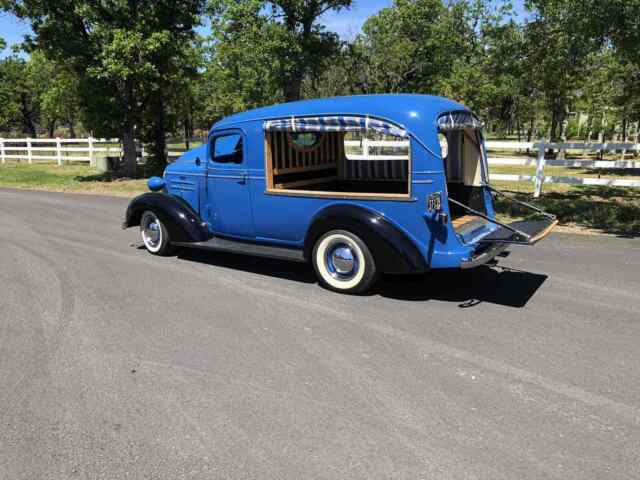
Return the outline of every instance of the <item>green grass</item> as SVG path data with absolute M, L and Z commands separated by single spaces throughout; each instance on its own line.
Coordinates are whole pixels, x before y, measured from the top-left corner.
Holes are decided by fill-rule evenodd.
M 543 195 L 538 199 L 533 199 L 533 182 L 491 182 L 495 187 L 521 200 L 532 203 L 549 212 L 557 215 L 562 224 L 587 230 L 627 236 L 640 236 L 640 188 L 581 186 L 550 184 L 544 186 Z M 0 164 L 0 187 L 124 196 L 131 197 L 147 191 L 145 179 L 121 179 L 108 174 L 102 174 L 87 165 L 69 164 L 59 167 L 53 163 L 37 163 L 30 165 L 25 162 Z M 505 220 L 522 217 L 527 212 L 499 196 L 496 201 L 497 212 Z M 550 167 L 546 175 L 587 176 L 598 176 L 598 171 Z M 491 172 L 530 175 L 535 174 L 535 168 L 515 166 L 492 166 Z M 617 178 L 640 178 L 640 172 L 634 172 L 630 175 L 620 175 L 617 170 Z
M 533 204 L 544 210 L 557 216 L 561 224 L 580 230 L 627 236 L 640 236 L 640 188 L 585 186 L 561 184 L 544 184 L 541 198 L 533 199 L 534 182 L 515 182 L 491 181 L 495 188 L 509 193 L 520 200 Z M 629 179 L 640 179 L 640 171 L 636 170 L 568 168 L 564 167 L 545 167 L 545 176 L 564 176 L 584 178 Z M 519 218 L 527 212 L 499 197 L 496 203 L 497 211 L 504 221 Z M 493 165 L 489 168 L 492 174 L 514 174 L 535 176 L 536 166 L 497 166 Z
M 607 187 L 593 186 L 576 186 L 557 184 L 546 185 L 540 198 L 533 198 L 533 184 L 528 182 L 492 182 L 493 186 L 517 199 L 534 205 L 557 216 L 561 224 L 578 230 L 611 234 L 622 236 L 636 237 L 640 236 L 640 188 Z M 498 196 L 495 203 L 497 212 L 501 219 L 507 221 L 526 216 L 529 212 L 504 198 Z
M 52 163 L 35 163 L 30 165 L 25 162 L 9 162 L 0 165 L 0 187 L 67 192 L 102 194 L 124 196 L 132 196 L 146 191 L 146 179 L 121 179 L 108 174 L 101 174 L 97 170 L 86 165 L 68 164 L 60 167 Z

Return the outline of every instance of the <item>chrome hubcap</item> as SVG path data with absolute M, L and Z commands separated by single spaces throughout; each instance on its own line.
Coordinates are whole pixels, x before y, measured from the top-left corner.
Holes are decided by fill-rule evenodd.
M 161 239 L 161 232 L 160 225 L 158 219 L 154 216 L 150 215 L 146 215 L 143 222 L 143 229 L 142 233 L 144 242 L 152 248 L 157 248 L 160 243 Z
M 358 263 L 357 258 L 352 249 L 347 244 L 340 244 L 328 249 L 326 261 L 327 269 L 333 277 L 342 280 L 348 280 L 352 278 L 357 271 Z

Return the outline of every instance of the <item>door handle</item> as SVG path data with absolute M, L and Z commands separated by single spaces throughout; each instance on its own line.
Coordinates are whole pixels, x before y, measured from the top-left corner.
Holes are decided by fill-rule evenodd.
M 243 185 L 246 184 L 247 180 L 247 173 L 243 173 L 240 175 L 240 179 L 238 183 Z

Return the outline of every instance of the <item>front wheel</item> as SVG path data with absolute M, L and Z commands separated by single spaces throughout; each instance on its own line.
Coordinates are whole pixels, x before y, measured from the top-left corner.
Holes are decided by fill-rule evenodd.
M 313 251 L 312 259 L 315 270 L 322 285 L 332 290 L 343 293 L 358 294 L 366 292 L 374 283 L 377 277 L 377 272 L 373 256 L 364 242 L 357 236 L 348 231 L 340 230 L 334 230 L 325 234 L 317 241 Z
M 140 231 L 142 240 L 147 250 L 152 254 L 162 256 L 170 255 L 172 251 L 172 247 L 167 229 L 159 219 L 155 212 L 148 210 L 141 215 Z

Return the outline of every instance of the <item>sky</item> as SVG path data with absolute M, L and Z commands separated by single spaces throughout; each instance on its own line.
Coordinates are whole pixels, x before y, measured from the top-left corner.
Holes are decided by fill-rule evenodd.
M 322 21 L 326 26 L 328 30 L 336 32 L 344 39 L 351 39 L 360 32 L 361 27 L 367 18 L 384 8 L 389 6 L 394 2 L 391 0 L 354 0 L 351 9 L 338 12 L 331 12 L 324 15 Z M 0 37 L 6 41 L 9 47 L 0 53 L 0 59 L 11 53 L 9 46 L 21 43 L 24 36 L 30 32 L 29 25 L 6 13 L 0 13 Z M 523 4 L 524 0 L 514 0 L 515 12 L 522 19 L 525 15 Z

